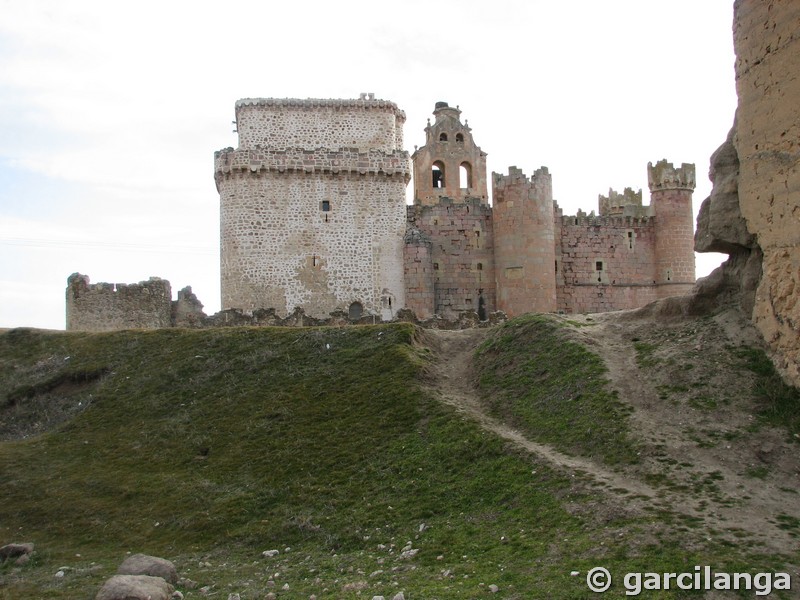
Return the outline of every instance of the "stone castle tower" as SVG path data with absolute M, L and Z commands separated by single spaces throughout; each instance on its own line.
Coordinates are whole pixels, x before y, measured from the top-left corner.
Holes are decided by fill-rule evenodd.
M 425 128 L 426 144 L 412 154 L 414 173 L 414 204 L 408 207 L 408 230 L 405 253 L 408 307 L 423 319 L 437 313 L 450 318 L 465 310 L 475 310 L 483 317 L 495 308 L 494 244 L 486 177 L 486 154 L 474 142 L 470 128 L 459 120 L 461 110 L 448 106 L 447 102 L 437 102 L 434 109 L 435 122 Z
M 285 315 L 300 306 L 312 317 L 326 317 L 335 310 L 348 311 L 354 318 L 369 313 L 388 319 L 406 302 L 402 259 L 405 228 L 405 188 L 410 178 L 408 153 L 403 150 L 402 128 L 406 116 L 394 103 L 375 99 L 370 93 L 357 100 L 245 99 L 236 102 L 236 122 L 240 146 L 215 153 L 215 179 L 220 198 L 221 266 L 222 308 L 250 310 L 270 307 Z
M 527 178 L 519 169 L 512 167 L 508 175 L 493 174 L 494 205 L 493 218 L 498 309 L 510 315 L 516 315 L 528 312 L 554 312 L 557 307 L 555 266 L 556 262 L 556 246 L 551 176 L 546 167 L 536 170 L 531 178 Z
M 660 286 L 659 297 L 665 297 L 685 294 L 690 291 L 695 282 L 694 237 L 694 222 L 692 206 L 692 194 L 696 185 L 694 165 L 684 163 L 680 168 L 676 168 L 665 160 L 661 160 L 654 165 L 648 162 L 648 183 L 651 193 L 651 205 L 657 226 L 655 240 L 655 284 Z

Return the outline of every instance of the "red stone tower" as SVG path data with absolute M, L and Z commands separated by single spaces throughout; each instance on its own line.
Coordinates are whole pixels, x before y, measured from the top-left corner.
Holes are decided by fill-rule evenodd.
M 554 206 L 552 196 L 552 179 L 546 167 L 539 168 L 529 180 L 520 169 L 510 166 L 508 175 L 493 173 L 493 228 L 494 234 L 497 307 L 511 317 L 530 312 L 554 312 L 556 308 L 556 294 Z
M 655 217 L 655 271 L 654 276 L 659 298 L 687 294 L 695 283 L 694 224 L 692 204 L 692 197 L 696 182 L 694 164 L 683 163 L 680 168 L 676 168 L 664 159 L 654 165 L 648 162 L 648 182 L 651 193 L 651 208 Z

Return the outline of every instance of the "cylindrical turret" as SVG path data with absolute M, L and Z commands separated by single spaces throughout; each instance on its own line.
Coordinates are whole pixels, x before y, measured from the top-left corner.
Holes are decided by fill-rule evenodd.
M 676 168 L 664 159 L 654 165 L 648 162 L 648 182 L 651 193 L 651 206 L 655 219 L 655 267 L 654 280 L 658 287 L 658 297 L 682 295 L 690 291 L 695 282 L 694 223 L 692 204 L 692 195 L 696 184 L 694 164 L 683 163 L 680 168 Z

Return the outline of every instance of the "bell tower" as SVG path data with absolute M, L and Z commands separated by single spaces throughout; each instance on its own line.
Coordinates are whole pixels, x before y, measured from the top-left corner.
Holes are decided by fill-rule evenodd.
M 460 118 L 461 111 L 457 108 L 450 107 L 447 102 L 437 102 L 434 111 L 435 121 L 432 125 L 429 120 L 425 129 L 426 141 L 424 146 L 416 150 L 412 156 L 414 172 L 414 203 L 429 206 L 438 204 L 442 196 L 451 199 L 453 203 L 460 204 L 465 202 L 467 198 L 478 198 L 481 204 L 488 204 L 486 170 L 486 154 L 475 143 L 467 123 L 461 123 Z

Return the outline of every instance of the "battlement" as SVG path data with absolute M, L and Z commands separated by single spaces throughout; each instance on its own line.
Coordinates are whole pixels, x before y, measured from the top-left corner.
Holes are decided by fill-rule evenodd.
M 617 228 L 624 227 L 629 228 L 646 226 L 650 225 L 654 222 L 650 216 L 597 215 L 592 212 L 588 215 L 580 210 L 576 216 L 561 216 L 556 218 L 560 221 L 562 227 L 598 227 Z
M 547 167 L 541 167 L 535 170 L 529 179 L 522 170 L 515 166 L 510 166 L 508 174 L 506 175 L 494 172 L 492 174 L 495 193 L 495 202 L 498 206 L 506 200 L 506 190 L 516 188 L 522 186 L 530 188 L 530 192 L 525 195 L 524 198 L 547 202 L 552 202 L 552 178 Z
M 544 181 L 551 182 L 551 176 L 547 167 L 543 166 L 535 170 L 530 179 L 526 176 L 522 169 L 515 166 L 508 166 L 508 175 L 492 172 L 493 182 L 496 187 L 503 187 L 509 184 L 530 183 L 535 185 Z
M 373 93 L 361 93 L 359 99 L 319 99 L 311 98 L 307 99 L 287 98 L 244 98 L 236 101 L 235 106 L 237 113 L 240 108 L 250 106 L 273 107 L 290 107 L 314 110 L 319 108 L 344 110 L 361 109 L 365 110 L 374 109 L 389 109 L 404 122 L 406 117 L 405 113 L 393 102 L 375 98 Z
M 264 171 L 283 173 L 293 171 L 307 173 L 355 174 L 364 175 L 369 174 L 390 177 L 402 177 L 407 184 L 411 175 L 408 151 L 394 151 L 390 153 L 375 150 L 369 151 L 361 151 L 357 148 L 346 148 L 336 151 L 323 148 L 308 150 L 297 148 L 290 148 L 279 150 L 261 148 L 238 150 L 229 148 L 215 152 L 215 178 L 238 172 L 258 173 Z
M 251 149 L 257 147 L 268 147 L 276 149 L 296 148 L 311 149 L 322 147 L 336 150 L 355 146 L 362 150 L 375 149 L 390 152 L 403 149 L 402 131 L 406 116 L 395 103 L 374 98 L 374 94 L 362 94 L 360 99 L 338 99 L 248 98 L 237 100 L 235 107 L 236 123 L 240 149 Z
M 649 188 L 651 192 L 674 189 L 694 190 L 696 186 L 696 182 L 695 165 L 691 163 L 682 163 L 681 167 L 676 169 L 673 164 L 664 159 L 653 165 L 650 161 L 647 167 Z
M 627 216 L 629 213 L 632 217 L 638 210 L 643 208 L 642 203 L 642 190 L 636 191 L 627 186 L 621 194 L 610 188 L 608 196 L 598 195 L 598 205 L 600 215 L 620 215 Z

